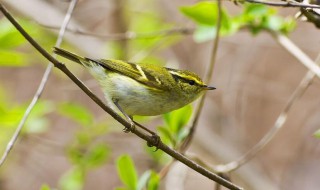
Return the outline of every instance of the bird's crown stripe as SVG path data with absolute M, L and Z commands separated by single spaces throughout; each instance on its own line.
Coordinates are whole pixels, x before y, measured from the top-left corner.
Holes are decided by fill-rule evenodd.
M 170 74 L 183 79 L 186 80 L 192 80 L 196 82 L 198 84 L 202 84 L 202 81 L 199 81 L 198 78 L 192 76 L 177 72 L 173 71 L 169 71 Z

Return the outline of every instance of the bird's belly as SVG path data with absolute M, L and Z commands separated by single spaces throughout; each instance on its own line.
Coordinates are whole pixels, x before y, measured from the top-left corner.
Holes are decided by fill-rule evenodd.
M 144 85 L 132 79 L 125 76 L 118 75 L 110 77 L 109 80 L 103 80 L 105 81 L 103 85 L 105 90 L 104 91 L 107 101 L 117 101 L 120 106 L 126 114 L 131 115 L 137 115 L 150 116 L 163 114 L 179 108 L 185 105 L 180 103 L 179 102 L 179 97 L 178 99 L 168 91 L 152 90 Z

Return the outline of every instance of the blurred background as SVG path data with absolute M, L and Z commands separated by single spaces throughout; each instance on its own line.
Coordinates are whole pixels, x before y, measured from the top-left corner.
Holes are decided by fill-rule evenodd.
M 124 185 L 118 175 L 116 163 L 119 156 L 125 154 L 130 155 L 140 177 L 146 170 L 161 171 L 169 160 L 161 151 L 153 152 L 154 148 L 148 148 L 144 141 L 131 134 L 122 133 L 123 127 L 101 109 L 74 84 L 56 68 L 52 73 L 39 103 L 33 111 L 17 143 L 0 171 L 0 190 L 39 189 L 45 183 L 53 189 L 113 189 Z M 305 67 L 276 42 L 270 34 L 263 31 L 254 35 L 244 28 L 221 38 L 211 83 L 217 90 L 208 92 L 194 138 L 187 152 L 188 155 L 194 155 L 209 165 L 224 164 L 237 159 L 251 148 L 270 130 L 294 91 L 307 71 Z M 162 65 L 167 67 L 188 69 L 204 77 L 212 55 L 212 40 L 200 40 L 192 34 L 197 25 L 180 11 L 182 6 L 191 6 L 198 2 L 194 0 L 143 0 L 139 1 L 127 0 L 79 0 L 66 33 L 62 47 L 79 54 L 94 58 L 114 58 Z M 270 143 L 250 161 L 230 174 L 231 180 L 236 184 L 249 189 L 318 189 L 320 185 L 320 153 L 319 140 L 313 135 L 320 127 L 320 84 L 317 77 L 301 98 L 295 102 L 283 127 Z M 26 107 L 33 97 L 48 63 L 32 46 L 28 44 L 1 14 L 0 28 L 0 149 L 2 154 Z M 3 0 L 1 2 L 9 9 L 22 25 L 47 51 L 51 51 L 70 2 L 65 0 Z M 213 189 L 216 185 L 207 178 L 176 162 L 160 183 L 159 189 Z M 289 33 L 289 38 L 311 58 L 315 60 L 320 48 L 319 31 L 312 23 L 297 21 L 296 28 Z M 68 68 L 91 88 L 99 97 L 103 98 L 100 88 L 90 75 L 78 65 L 59 58 L 65 62 Z M 160 126 L 166 126 L 162 116 L 156 117 L 138 117 L 137 120 L 153 130 Z M 239 15 L 243 9 L 243 5 L 236 5 L 231 2 L 222 2 L 229 15 Z M 279 8 L 278 14 L 284 16 L 294 16 L 299 10 L 295 8 Z M 192 105 L 194 110 L 197 102 Z

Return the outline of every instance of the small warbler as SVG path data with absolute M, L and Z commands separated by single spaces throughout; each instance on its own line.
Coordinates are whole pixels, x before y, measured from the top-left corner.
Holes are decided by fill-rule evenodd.
M 119 60 L 105 59 L 94 59 L 83 57 L 62 49 L 54 47 L 53 52 L 58 55 L 83 65 L 94 77 L 99 83 L 104 93 L 108 105 L 113 109 L 118 108 L 133 125 L 132 116 L 135 115 L 150 116 L 163 114 L 182 107 L 190 103 L 200 96 L 206 90 L 212 90 L 216 88 L 208 86 L 201 80 L 199 76 L 192 72 L 184 70 L 173 69 L 159 66 L 133 63 Z

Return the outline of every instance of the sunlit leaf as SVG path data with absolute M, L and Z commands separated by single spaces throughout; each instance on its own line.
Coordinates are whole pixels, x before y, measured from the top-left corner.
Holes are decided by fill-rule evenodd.
M 84 181 L 84 175 L 85 175 L 83 170 L 82 169 L 78 167 L 74 167 L 61 177 L 60 181 L 59 182 L 60 188 L 58 189 L 65 190 L 81 190 L 83 189 Z
M 117 161 L 117 168 L 118 174 L 121 180 L 126 186 L 127 188 L 131 190 L 135 190 L 137 186 L 138 177 L 137 176 L 137 172 L 135 168 L 134 164 L 130 156 L 128 155 L 123 155 L 119 157 Z
M 28 57 L 26 54 L 15 51 L 0 50 L 0 67 L 5 67 L 3 66 L 10 67 L 19 67 L 28 65 Z
M 61 103 L 58 108 L 60 114 L 64 115 L 73 120 L 84 126 L 86 126 L 92 124 L 94 118 L 92 114 L 88 109 L 84 107 L 79 104 L 66 102 L 65 103 Z
M 158 174 L 152 171 L 150 177 L 150 178 L 148 182 L 147 190 L 157 190 L 159 186 L 160 178 Z
M 7 49 L 21 45 L 27 42 L 22 36 L 15 28 L 12 24 L 5 19 L 1 19 L 0 22 L 0 29 L 1 27 L 0 34 L 0 44 L 1 44 L 0 48 L 3 49 Z
M 98 144 L 89 150 L 86 154 L 86 160 L 85 158 L 86 165 L 90 166 L 91 167 L 97 167 L 105 163 L 107 160 L 109 156 L 110 150 L 105 144 Z
M 141 190 L 145 189 L 146 186 L 147 188 L 148 181 L 151 175 L 151 171 L 149 170 L 147 170 L 147 171 L 143 173 L 141 177 L 139 179 L 137 187 L 137 190 Z
M 166 114 L 164 114 L 165 121 L 166 123 L 174 134 L 177 134 L 180 130 L 183 127 L 187 124 L 191 116 L 192 112 L 192 107 L 190 103 L 189 105 L 185 106 L 184 107 Z
M 164 127 L 157 127 L 157 130 L 160 136 L 162 141 L 166 144 L 170 143 L 171 144 L 175 145 L 176 143 L 176 142 L 169 129 L 170 128 Z
M 204 41 L 213 39 L 215 36 L 217 28 L 218 16 L 218 8 L 216 2 L 208 2 L 204 1 L 191 6 L 181 7 L 180 9 L 182 13 L 197 23 L 197 27 L 194 35 L 195 41 L 200 42 L 204 42 Z M 221 9 L 220 35 L 223 36 L 230 35 L 236 32 L 240 25 L 236 22 L 234 22 L 225 9 Z
M 320 139 L 320 129 L 318 129 L 314 134 L 315 137 Z
M 50 186 L 46 184 L 43 184 L 40 188 L 40 190 L 51 190 Z
M 187 16 L 193 20 L 197 23 L 200 24 L 213 26 L 216 25 L 217 17 L 217 11 L 216 2 L 212 2 L 202 1 L 204 2 L 200 2 L 191 6 L 184 6 L 180 8 L 180 10 L 183 14 Z

